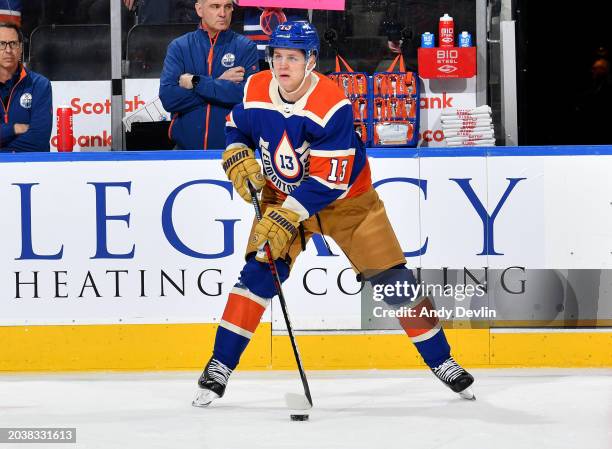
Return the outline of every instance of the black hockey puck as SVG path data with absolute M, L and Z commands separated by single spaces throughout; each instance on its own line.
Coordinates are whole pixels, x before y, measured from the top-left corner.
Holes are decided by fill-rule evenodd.
M 308 421 L 309 419 L 309 415 L 307 414 L 292 414 L 291 413 L 290 418 L 292 421 Z

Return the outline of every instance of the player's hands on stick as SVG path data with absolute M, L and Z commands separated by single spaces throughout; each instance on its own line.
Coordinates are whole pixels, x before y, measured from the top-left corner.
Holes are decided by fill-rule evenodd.
M 223 162 L 223 168 L 228 178 L 233 184 L 235 189 L 244 200 L 251 203 L 251 195 L 247 186 L 248 180 L 257 191 L 261 190 L 265 184 L 265 180 L 261 171 L 261 167 L 255 158 L 253 150 L 243 145 L 230 148 L 224 151 L 222 156 Z
M 266 211 L 262 218 L 255 227 L 253 238 L 253 243 L 262 249 L 267 240 L 269 243 L 273 259 L 277 259 L 287 244 L 298 233 L 299 218 L 299 214 L 288 209 L 280 207 L 270 206 Z M 263 260 L 257 259 L 263 262 L 267 261 L 264 256 Z

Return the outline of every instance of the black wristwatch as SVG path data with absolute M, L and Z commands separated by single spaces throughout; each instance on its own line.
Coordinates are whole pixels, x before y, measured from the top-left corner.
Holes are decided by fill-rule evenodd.
M 198 75 L 193 75 L 191 79 L 192 84 L 192 88 L 195 89 L 200 81 L 200 76 Z

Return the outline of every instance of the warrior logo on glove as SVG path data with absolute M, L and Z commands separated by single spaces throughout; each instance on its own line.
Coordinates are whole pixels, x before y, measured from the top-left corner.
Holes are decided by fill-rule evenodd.
M 249 153 L 248 149 L 245 148 L 245 149 L 238 152 L 234 154 L 226 160 L 223 164 L 223 169 L 226 171 L 240 160 L 245 159 L 249 157 Z
M 256 225 L 254 234 L 252 240 L 253 244 L 258 245 L 261 249 L 267 240 L 269 243 L 273 258 L 275 259 L 283 255 L 282 252 L 287 245 L 294 238 L 297 233 L 297 228 L 299 221 L 299 215 L 291 210 L 281 207 L 269 207 L 266 211 L 260 222 Z M 262 261 L 266 261 L 265 257 Z

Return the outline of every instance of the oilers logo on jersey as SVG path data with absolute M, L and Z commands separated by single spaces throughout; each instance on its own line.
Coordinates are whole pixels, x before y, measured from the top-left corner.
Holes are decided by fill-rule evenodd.
M 264 175 L 277 189 L 286 194 L 289 194 L 299 186 L 303 179 L 307 177 L 309 172 L 309 143 L 305 141 L 298 149 L 294 147 L 286 131 L 283 134 L 277 147 L 271 151 L 269 142 L 260 137 L 259 144 L 261 155 Z

